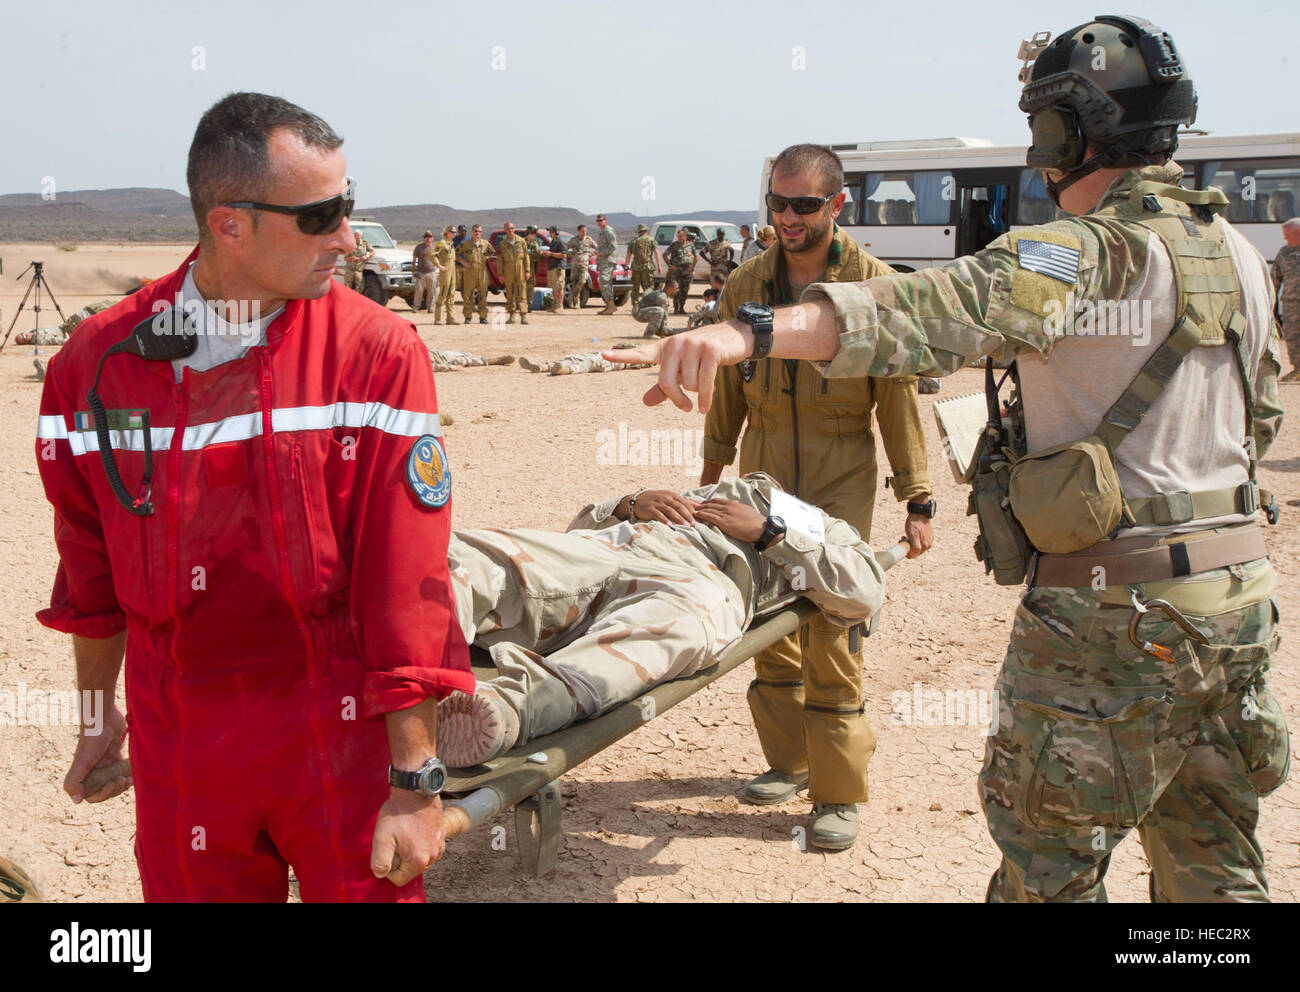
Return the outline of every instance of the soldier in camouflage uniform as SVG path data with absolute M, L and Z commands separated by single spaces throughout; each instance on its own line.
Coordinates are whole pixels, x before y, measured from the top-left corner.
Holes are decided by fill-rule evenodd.
M 514 224 L 508 221 L 504 226 L 504 233 L 497 243 L 498 271 L 505 285 L 506 308 L 509 315 L 506 323 L 514 323 L 516 312 L 521 317 L 521 323 L 527 324 L 527 303 L 524 297 L 528 276 L 528 251 L 526 242 L 516 234 Z
M 1253 477 L 1282 420 L 1269 270 L 1259 252 L 1220 216 L 1228 202 L 1220 190 L 1180 190 L 1183 168 L 1168 158 L 1177 148 L 1177 126 L 1195 119 L 1195 92 L 1170 38 L 1143 20 L 1107 17 L 1063 34 L 1024 68 L 1022 103 L 1034 134 L 1028 164 L 1044 170 L 1050 194 L 1073 218 L 1004 234 L 979 253 L 939 267 L 851 284 L 812 284 L 795 307 L 775 314 L 773 355 L 821 359 L 828 378 L 954 372 L 975 358 L 1016 359 L 1028 452 L 1034 455 L 1094 433 L 1106 441 L 1130 516 L 1117 534 L 1074 553 L 1036 553 L 999 681 L 998 731 L 988 740 L 980 783 L 984 810 L 1003 859 L 987 890 L 992 901 L 1101 901 L 1111 852 L 1136 828 L 1150 863 L 1154 901 L 1266 901 L 1269 891 L 1256 830 L 1260 799 L 1286 780 L 1290 753 L 1286 722 L 1265 678 L 1278 642 L 1276 580 L 1258 525 L 1260 505 L 1276 510 Z M 733 322 L 625 353 L 627 360 L 663 359 L 659 389 L 681 401 L 680 384 L 699 381 L 701 364 L 744 360 L 753 340 L 745 326 Z M 1060 321 L 1061 315 L 1117 303 L 1150 311 L 1146 335 Z M 1157 597 L 1202 631 L 1200 644 L 1168 612 L 1135 608 Z M 1112 89 L 1122 93 L 1131 113 L 1105 113 Z M 1097 47 L 1105 52 L 1108 70 L 1095 69 Z
M 435 372 L 452 372 L 467 367 L 506 366 L 513 365 L 517 359 L 513 355 L 490 356 L 429 348 L 428 352 Z
M 541 249 L 537 227 L 531 225 L 526 229 L 525 241 L 528 258 L 528 275 L 525 294 L 525 313 L 533 308 L 532 300 L 536 286 L 537 269 L 541 258 Z
M 552 375 L 563 375 L 607 372 L 650 367 L 650 363 L 635 363 L 631 364 L 612 362 L 606 359 L 598 352 L 592 352 L 565 356 L 556 360 L 534 360 L 527 357 L 521 357 L 518 362 L 522 368 L 533 373 L 548 373 Z
M 354 232 L 355 248 L 345 256 L 345 280 L 347 287 L 358 292 L 364 292 L 364 267 L 366 262 L 374 253 L 369 244 L 359 232 Z
M 710 277 L 720 277 L 725 281 L 733 267 L 734 250 L 726 239 L 724 229 L 718 228 L 713 239 L 709 241 L 701 253 L 710 264 Z
M 582 305 L 582 291 L 590 285 L 589 261 L 591 254 L 597 250 L 596 242 L 588 236 L 586 225 L 579 225 L 575 236 L 570 240 L 567 251 L 569 262 L 569 292 L 572 305 L 579 309 Z
M 677 240 L 664 251 L 664 262 L 669 274 L 677 283 L 678 289 L 673 298 L 675 315 L 685 313 L 685 304 L 688 297 L 692 276 L 697 257 L 696 249 L 689 241 L 689 234 L 684 228 L 677 231 Z
M 677 494 L 645 491 L 585 507 L 564 534 L 530 530 L 459 531 L 452 535 L 448 553 L 459 620 L 467 641 L 487 648 L 499 675 L 478 685 L 474 697 L 457 692 L 439 706 L 438 755 L 451 767 L 466 767 L 488 760 L 513 746 L 605 712 L 661 682 L 687 676 L 715 663 L 757 614 L 777 609 L 803 594 L 845 627 L 870 617 L 882 604 L 884 576 L 871 550 L 852 527 L 823 513 L 824 540 L 815 539 L 791 527 L 760 552 L 755 549 L 768 515 L 773 483 L 768 477 L 755 475 Z
M 598 232 L 596 237 L 597 249 L 597 268 L 601 294 L 605 304 L 602 315 L 611 315 L 617 310 L 614 300 L 614 273 L 616 264 L 617 240 L 616 233 L 604 214 L 598 214 L 597 219 Z
M 487 323 L 487 303 L 488 281 L 485 261 L 495 254 L 489 242 L 482 238 L 482 225 L 474 224 L 471 230 L 471 237 L 463 242 L 457 250 L 457 255 L 462 265 L 461 274 L 463 278 L 462 291 L 464 319 L 468 324 L 474 310 L 473 294 L 477 293 L 477 310 L 480 324 Z
M 434 262 L 439 271 L 437 294 L 434 306 L 434 324 L 439 324 L 444 313 L 448 325 L 459 324 L 454 315 L 454 295 L 456 287 L 456 255 L 453 240 L 454 229 L 450 224 L 443 229 L 441 239 L 433 246 L 433 256 Z
M 648 236 L 646 224 L 639 224 L 637 228 L 638 235 L 628 247 L 624 262 L 625 268 L 630 268 L 631 278 L 631 302 L 633 311 L 636 310 L 642 294 L 653 287 L 654 275 L 661 269 L 658 249 L 653 239 Z
M 668 335 L 667 319 L 671 298 L 677 287 L 674 277 L 669 277 L 662 290 L 651 290 L 642 297 L 638 306 L 634 308 L 634 319 L 648 325 L 643 337 L 651 338 Z
M 14 335 L 14 343 L 21 345 L 54 346 L 64 344 L 72 332 L 85 318 L 114 305 L 121 300 L 115 299 L 106 299 L 88 305 L 77 310 L 67 317 L 61 325 L 49 325 L 37 328 L 33 331 L 21 331 Z
M 1279 250 L 1271 267 L 1272 280 L 1277 291 L 1281 314 L 1281 336 L 1286 346 L 1292 370 L 1279 381 L 1288 383 L 1300 381 L 1300 218 L 1292 218 L 1281 225 L 1286 244 Z

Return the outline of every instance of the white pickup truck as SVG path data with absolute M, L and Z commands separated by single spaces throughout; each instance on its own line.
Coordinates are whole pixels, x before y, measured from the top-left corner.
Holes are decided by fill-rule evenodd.
M 363 295 L 383 306 L 394 296 L 399 296 L 407 303 L 408 307 L 412 305 L 414 290 L 411 253 L 398 247 L 381 223 L 362 219 L 351 219 L 349 223 L 352 230 L 360 233 L 374 251 L 374 255 L 368 260 L 365 267 Z M 338 258 L 334 277 L 345 282 L 345 264 L 342 256 Z

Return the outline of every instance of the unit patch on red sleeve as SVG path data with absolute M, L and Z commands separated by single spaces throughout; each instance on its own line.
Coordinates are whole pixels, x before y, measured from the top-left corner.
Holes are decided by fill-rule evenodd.
M 451 474 L 445 450 L 440 439 L 432 435 L 424 435 L 416 440 L 412 447 L 407 463 L 407 481 L 412 491 L 421 503 L 431 508 L 440 508 L 449 501 L 451 490 Z

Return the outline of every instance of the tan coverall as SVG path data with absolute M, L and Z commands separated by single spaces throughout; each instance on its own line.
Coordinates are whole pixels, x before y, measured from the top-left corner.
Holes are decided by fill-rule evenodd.
M 481 238 L 476 242 L 468 239 L 462 243 L 457 253 L 464 261 L 462 272 L 464 282 L 462 289 L 464 320 L 469 321 L 475 308 L 472 302 L 474 291 L 478 292 L 477 311 L 481 321 L 486 321 L 488 313 L 487 306 L 488 281 L 485 261 L 494 254 L 492 247 L 486 239 Z
M 519 313 L 526 316 L 528 303 L 525 299 L 525 292 L 528 275 L 528 262 L 527 245 L 524 238 L 515 234 L 509 237 L 504 236 L 499 240 L 497 249 L 498 259 L 498 271 L 505 286 L 506 304 L 507 312 L 511 314 Z
M 718 372 L 714 402 L 707 417 L 701 455 L 707 461 L 729 465 L 736 457 L 736 439 L 748 421 L 740 456 L 740 472 L 768 472 L 785 490 L 852 524 L 868 541 L 878 472 L 871 414 L 875 409 L 893 474 L 891 486 L 900 502 L 931 491 L 915 376 L 892 378 L 826 379 L 808 362 L 766 359 L 755 364 L 748 382 L 742 374 L 750 364 L 723 368 Z M 791 775 L 810 774 L 809 797 L 822 803 L 856 803 L 868 800 L 867 766 L 876 742 L 862 703 L 860 643 L 852 651 L 846 630 L 816 616 L 808 625 L 755 657 L 756 677 L 747 695 L 765 757 L 772 768 Z M 774 251 L 755 257 L 730 273 L 719 305 L 721 319 L 731 319 L 743 302 L 786 303 L 783 252 Z M 893 271 L 865 251 L 837 226 L 823 282 L 860 281 Z

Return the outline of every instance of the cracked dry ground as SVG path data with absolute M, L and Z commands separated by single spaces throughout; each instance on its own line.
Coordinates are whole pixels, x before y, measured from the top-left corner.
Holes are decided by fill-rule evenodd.
M 540 881 L 520 874 L 512 813 L 450 844 L 445 859 L 425 876 L 431 900 L 674 901 L 979 900 L 997 859 L 974 790 L 985 740 L 976 726 L 907 726 L 890 720 L 891 694 L 921 684 L 928 689 L 991 689 L 1005 648 L 1018 591 L 995 586 L 970 555 L 975 522 L 964 515 L 965 496 L 940 458 L 929 396 L 921 398 L 939 508 L 935 548 L 920 560 L 903 562 L 889 574 L 888 600 L 876 632 L 865 644 L 864 696 L 878 737 L 870 803 L 863 807 L 860 839 L 851 850 L 833 854 L 798 849 L 811 806 L 802 798 L 772 808 L 745 807 L 735 796 L 743 781 L 764 768 L 743 695 L 753 668 L 743 666 L 563 777 L 563 839 L 557 867 Z M 683 467 L 597 464 L 599 430 L 700 427 L 698 416 L 641 406 L 639 397 L 653 379 L 649 371 L 556 377 L 531 375 L 516 367 L 464 370 L 438 377 L 441 406 L 456 418 L 446 432 L 455 476 L 455 525 L 563 527 L 583 501 L 650 485 L 684 489 L 698 474 Z M 131 848 L 134 812 L 123 798 L 97 806 L 72 806 L 59 789 L 74 743 L 72 728 L 0 727 L 0 852 L 27 866 L 49 900 L 138 900 L 140 895 Z M 73 684 L 67 639 L 40 627 L 31 616 L 46 601 L 56 562 L 49 509 L 42 496 L 31 447 L 40 387 L 31 375 L 31 349 L 10 344 L 0 356 L 0 457 L 8 483 L 0 494 L 0 557 L 7 580 L 0 590 L 0 684 L 57 689 Z M 1262 482 L 1292 504 L 1267 537 L 1279 576 L 1284 638 L 1271 681 L 1293 728 L 1300 725 L 1300 677 L 1293 624 L 1300 618 L 1300 434 L 1297 411 L 1261 467 Z M 423 338 L 437 347 L 553 358 L 639 336 L 641 329 L 626 314 L 600 318 L 593 305 L 580 314 L 535 314 L 527 327 L 433 327 L 428 314 L 415 318 Z M 1274 898 L 1294 902 L 1300 892 L 1300 775 L 1263 801 L 1260 833 Z M 183 247 L 81 248 L 71 261 L 49 249 L 71 283 L 58 297 L 66 311 L 106 292 L 93 275 L 106 267 L 129 274 L 166 272 L 184 256 Z M 1147 864 L 1134 837 L 1113 857 L 1107 885 L 1115 901 L 1145 901 Z M 877 497 L 875 543 L 884 547 L 901 532 L 902 510 L 883 492 Z M 968 370 L 945 382 L 944 397 L 977 390 L 982 377 Z M 0 298 L 8 323 L 18 300 L 7 283 Z M 1300 409 L 1300 386 L 1282 386 L 1283 403 Z M 5 248 L 6 262 L 27 264 L 22 251 Z

